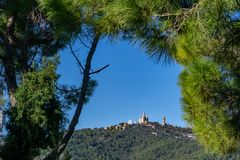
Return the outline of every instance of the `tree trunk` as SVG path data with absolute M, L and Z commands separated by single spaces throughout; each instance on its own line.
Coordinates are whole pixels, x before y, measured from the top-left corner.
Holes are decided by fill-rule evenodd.
M 15 96 L 14 95 L 17 88 L 16 74 L 15 67 L 15 53 L 16 55 L 14 48 L 14 38 L 15 40 L 14 32 L 15 22 L 15 18 L 14 16 L 10 16 L 8 19 L 6 31 L 6 48 L 4 66 L 5 70 L 6 82 L 8 90 L 10 102 L 11 107 L 15 106 L 16 102 Z
M 100 37 L 98 36 L 100 35 L 96 35 L 93 40 L 90 50 L 88 54 L 84 70 L 81 88 L 81 90 L 78 102 L 77 107 L 75 111 L 74 115 L 70 123 L 69 127 L 67 131 L 64 135 L 60 143 L 44 160 L 55 160 L 59 157 L 66 147 L 71 137 L 74 132 L 75 128 L 77 124 L 83 107 L 85 101 L 88 88 L 89 85 L 90 75 L 91 64 L 93 56 L 96 50 L 97 45 Z

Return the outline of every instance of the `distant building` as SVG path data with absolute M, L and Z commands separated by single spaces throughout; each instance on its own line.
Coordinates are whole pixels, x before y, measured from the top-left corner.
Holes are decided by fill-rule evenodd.
M 149 120 L 147 115 L 144 113 L 143 113 L 141 117 L 139 119 L 139 124 L 148 124 Z
M 131 120 L 129 120 L 128 123 L 130 125 L 134 124 L 135 123 Z
M 153 129 L 157 129 L 159 127 L 159 123 L 157 122 L 150 122 L 148 116 L 143 112 L 138 121 L 138 123 L 137 122 L 130 119 L 128 122 L 123 122 L 116 125 L 110 126 L 103 129 L 108 130 L 114 131 L 116 130 L 120 131 L 128 129 L 130 127 L 136 128 L 135 127 L 136 125 L 134 124 L 137 124 L 143 125 L 147 127 L 151 127 Z M 163 115 L 162 126 L 163 126 L 167 125 L 166 121 L 166 117 L 164 116 Z M 154 134 L 155 136 L 155 133 Z
M 162 123 L 163 126 L 166 125 L 166 117 L 164 115 Z

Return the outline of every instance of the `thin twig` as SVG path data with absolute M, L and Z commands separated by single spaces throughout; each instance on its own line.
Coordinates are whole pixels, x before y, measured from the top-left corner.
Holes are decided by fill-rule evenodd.
M 107 65 L 98 70 L 94 71 L 90 73 L 89 74 L 89 75 L 96 74 L 100 72 L 110 66 L 111 65 Z
M 78 35 L 78 39 L 84 47 L 89 48 L 91 47 L 89 46 L 81 40 L 81 39 Z
M 56 85 L 54 85 L 56 89 L 62 92 L 71 92 L 69 90 L 61 88 Z
M 79 59 L 76 55 L 72 48 L 72 46 L 73 45 L 69 44 L 71 52 L 74 57 L 81 68 L 80 71 L 82 75 L 84 71 L 85 70 Z

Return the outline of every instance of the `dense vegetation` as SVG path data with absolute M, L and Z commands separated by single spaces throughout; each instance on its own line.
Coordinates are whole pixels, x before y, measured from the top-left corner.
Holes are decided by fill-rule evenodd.
M 124 130 L 107 130 L 103 128 L 95 129 L 85 129 L 76 131 L 69 144 L 67 149 L 71 156 L 71 159 L 77 160 L 81 159 L 88 160 L 132 160 L 132 159 L 139 160 L 155 160 L 159 159 L 164 160 L 191 160 L 195 159 L 202 160 L 226 160 L 237 159 L 233 155 L 226 158 L 221 158 L 210 154 L 206 154 L 201 146 L 197 142 L 194 138 L 188 137 L 191 133 L 191 129 L 185 128 L 176 127 L 169 125 L 163 126 L 158 124 L 155 130 L 152 127 L 140 125 L 132 125 Z

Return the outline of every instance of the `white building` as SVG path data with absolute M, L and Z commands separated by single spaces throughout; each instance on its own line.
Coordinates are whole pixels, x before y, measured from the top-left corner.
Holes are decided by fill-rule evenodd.
M 135 123 L 130 119 L 128 122 L 129 125 L 131 125 Z

